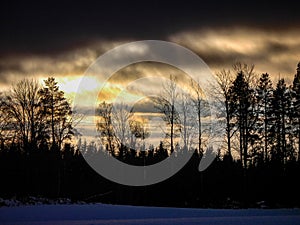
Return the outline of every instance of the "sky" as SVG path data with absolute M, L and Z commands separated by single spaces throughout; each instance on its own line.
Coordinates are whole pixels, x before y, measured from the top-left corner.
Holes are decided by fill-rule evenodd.
M 281 1 L 277 2 L 257 1 L 224 1 L 220 2 L 212 1 L 183 1 L 179 2 L 145 1 L 125 1 L 121 2 L 111 1 L 86 1 L 82 2 L 28 1 L 7 1 L 1 3 L 0 24 L 0 87 L 5 88 L 17 80 L 27 77 L 41 77 L 54 76 L 60 79 L 62 88 L 67 89 L 76 86 L 75 76 L 80 77 L 92 62 L 103 53 L 121 44 L 133 41 L 146 40 L 161 40 L 174 42 L 188 48 L 196 53 L 206 62 L 213 72 L 228 68 L 238 60 L 250 64 L 255 64 L 257 73 L 268 72 L 275 79 L 282 77 L 292 77 L 295 73 L 297 64 L 300 59 L 300 15 L 297 1 Z
M 231 1 L 161 1 L 154 0 L 150 1 L 54 1 L 5 1 L 0 5 L 0 92 L 10 89 L 11 85 L 24 78 L 34 78 L 41 81 L 50 76 L 54 76 L 57 80 L 61 90 L 65 91 L 67 97 L 72 100 L 78 95 L 81 79 L 91 64 L 101 55 L 117 46 L 134 41 L 151 40 L 159 40 L 173 42 L 189 49 L 197 54 L 206 63 L 214 74 L 223 69 L 229 69 L 235 63 L 240 61 L 249 65 L 255 64 L 255 71 L 259 74 L 268 72 L 275 83 L 278 78 L 285 78 L 289 83 L 295 74 L 297 65 L 300 60 L 300 15 L 297 1 Z M 161 80 L 168 78 L 168 74 L 173 74 L 178 78 L 183 77 L 178 70 L 167 65 L 151 64 L 144 63 L 126 67 L 119 71 L 106 85 L 101 95 L 104 100 L 108 101 L 119 94 L 128 99 L 139 101 L 144 97 L 140 93 L 144 91 L 156 89 L 162 84 Z M 93 92 L 97 92 L 101 85 L 95 77 L 86 77 L 86 94 L 82 95 L 82 102 L 88 105 L 92 104 L 87 98 Z M 152 79 L 148 77 L 155 76 L 162 76 L 162 79 Z M 128 81 L 137 80 L 134 86 Z M 143 80 L 139 80 L 140 76 L 147 77 Z M 93 127 L 92 117 L 88 117 L 90 121 Z M 125 92 L 123 86 L 128 86 Z

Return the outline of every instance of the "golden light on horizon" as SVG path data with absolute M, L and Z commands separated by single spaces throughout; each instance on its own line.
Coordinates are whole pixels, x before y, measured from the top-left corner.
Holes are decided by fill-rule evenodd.
M 135 102 L 142 98 L 143 96 L 128 89 L 124 86 L 119 84 L 116 84 L 106 83 L 104 87 L 100 90 L 99 91 L 98 98 L 98 102 L 104 102 L 102 101 L 109 102 L 116 102 L 114 101 L 121 102 L 127 102 L 127 103 L 131 102 Z
M 64 92 L 66 96 L 69 100 L 73 101 L 74 98 L 76 94 L 82 86 L 80 88 L 80 84 L 82 81 L 83 75 L 75 75 L 73 76 L 60 76 L 55 78 L 60 90 Z M 85 77 L 84 80 L 85 84 L 84 87 L 85 91 L 92 91 L 100 87 L 101 84 L 93 77 Z M 44 81 L 47 78 L 43 77 L 39 79 L 40 83 L 44 85 Z

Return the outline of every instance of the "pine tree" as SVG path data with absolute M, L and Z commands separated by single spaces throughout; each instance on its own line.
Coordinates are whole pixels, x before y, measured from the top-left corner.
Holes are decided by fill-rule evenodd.
M 50 130 L 51 144 L 51 148 L 58 150 L 61 150 L 62 144 L 64 141 L 71 138 L 73 134 L 72 117 L 72 110 L 70 105 L 68 101 L 64 96 L 64 92 L 59 90 L 57 83 L 53 77 L 49 77 L 47 80 L 43 80 L 46 86 L 39 91 L 40 99 L 41 111 L 40 113 L 47 117 L 47 121 L 48 129 Z
M 289 147 L 288 137 L 291 131 L 289 126 L 290 122 L 291 96 L 290 89 L 287 87 L 284 79 L 280 79 L 277 84 L 276 88 L 274 91 L 274 96 L 272 104 L 274 115 L 274 121 L 272 129 L 272 135 L 275 139 L 275 144 L 272 150 L 272 159 L 284 164 L 290 155 L 288 145 Z
M 262 141 L 261 143 L 263 147 L 263 151 L 262 153 L 264 161 L 268 160 L 269 149 L 269 145 L 273 142 L 270 139 L 269 131 L 270 129 L 270 125 L 272 121 L 272 105 L 273 91 L 272 82 L 270 79 L 269 74 L 265 73 L 261 75 L 257 89 L 257 98 L 258 106 L 257 104 L 258 116 L 257 129 L 257 133 L 260 134 L 260 138 Z
M 294 78 L 292 88 L 292 96 L 293 100 L 292 101 L 293 107 L 292 120 L 293 130 L 293 134 L 296 140 L 297 140 L 298 148 L 298 161 L 300 158 L 300 62 L 298 63 L 297 72 Z
M 240 157 L 241 162 L 242 162 L 244 167 L 247 168 L 248 156 L 248 147 L 249 143 L 255 141 L 255 137 L 253 134 L 253 129 L 257 118 L 254 105 L 255 103 L 255 97 L 254 90 L 250 88 L 250 84 L 246 81 L 244 73 L 241 70 L 237 75 L 236 79 L 234 81 L 230 91 L 231 100 L 230 101 L 230 106 L 231 114 L 233 115 L 232 120 L 232 125 L 238 129 L 239 133 Z

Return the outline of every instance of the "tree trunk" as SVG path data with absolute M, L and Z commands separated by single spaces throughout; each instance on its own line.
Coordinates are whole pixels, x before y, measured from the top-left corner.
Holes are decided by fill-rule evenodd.
M 202 143 L 201 144 L 202 140 L 202 135 L 201 120 L 201 109 L 199 98 L 198 100 L 198 133 L 199 131 L 198 138 L 198 146 L 199 144 L 198 148 L 199 154 L 201 157 L 203 154 L 202 149 L 202 145 L 201 147 Z
M 264 161 L 267 162 L 268 160 L 268 138 L 267 131 L 268 133 L 267 128 L 268 123 L 267 116 L 267 103 L 266 105 L 267 100 L 265 96 L 264 103 Z
M 173 143 L 174 129 L 174 105 L 172 102 L 171 117 L 171 122 L 170 120 L 171 124 L 170 138 L 171 146 L 171 154 L 173 153 L 174 149 Z
M 229 105 L 228 101 L 225 102 L 226 114 L 226 130 L 227 142 L 228 154 L 230 157 L 231 158 L 232 158 L 231 151 L 231 141 L 230 126 L 230 120 L 229 109 Z

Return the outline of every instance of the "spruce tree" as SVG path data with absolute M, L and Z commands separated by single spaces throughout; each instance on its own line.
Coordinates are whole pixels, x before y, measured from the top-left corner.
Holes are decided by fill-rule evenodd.
M 257 130 L 257 134 L 259 134 L 259 138 L 261 139 L 261 143 L 263 148 L 262 155 L 263 160 L 267 162 L 269 155 L 269 149 L 272 142 L 272 141 L 269 134 L 270 129 L 270 125 L 272 121 L 272 105 L 273 91 L 272 82 L 270 79 L 269 74 L 265 73 L 263 74 L 262 74 L 259 80 L 259 83 L 257 87 L 257 107 L 258 113 Z
M 45 87 L 39 91 L 40 98 L 41 112 L 47 118 L 46 123 L 47 123 L 51 139 L 51 149 L 61 150 L 62 144 L 64 141 L 71 138 L 73 134 L 72 117 L 72 110 L 70 105 L 68 101 L 64 96 L 64 92 L 59 90 L 57 83 L 53 77 L 49 77 L 46 81 L 44 79 Z
M 272 127 L 272 133 L 271 135 L 275 140 L 274 146 L 272 146 L 272 158 L 282 164 L 289 158 L 290 154 L 288 146 L 289 146 L 288 137 L 291 131 L 290 127 L 290 123 L 291 103 L 290 90 L 287 86 L 284 79 L 280 79 L 277 84 L 276 88 L 274 91 L 274 97 L 272 103 L 273 110 L 274 114 L 274 121 Z
M 298 154 L 298 160 L 300 159 L 299 154 L 300 156 L 300 63 L 299 61 L 297 69 L 297 73 L 295 74 L 292 87 L 293 107 L 292 119 L 293 133 L 294 136 L 298 145 L 298 150 L 297 148 Z

